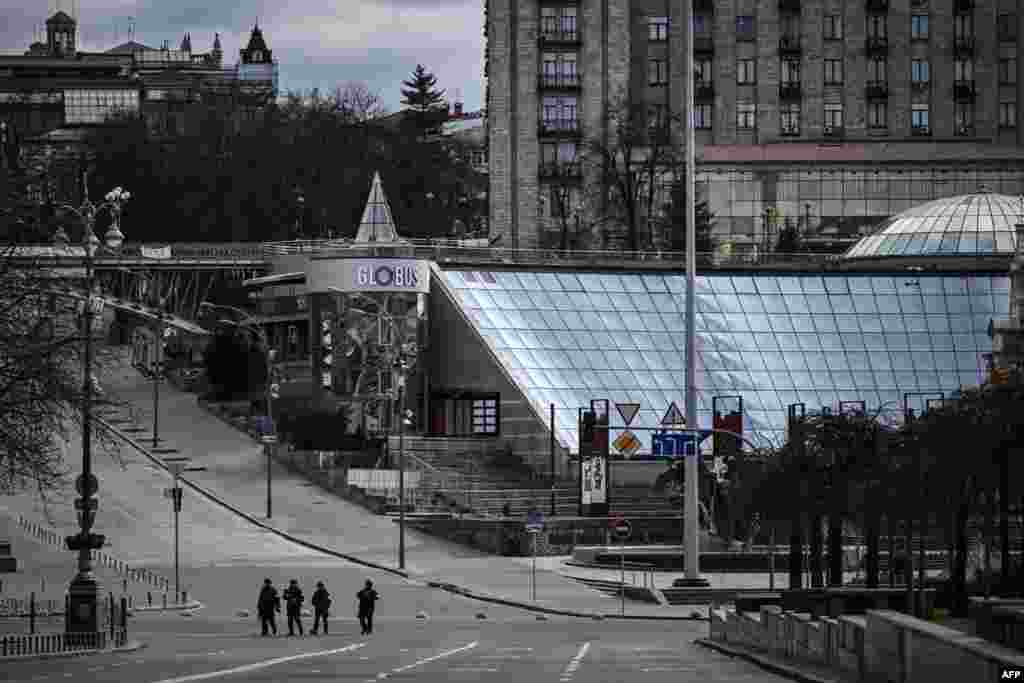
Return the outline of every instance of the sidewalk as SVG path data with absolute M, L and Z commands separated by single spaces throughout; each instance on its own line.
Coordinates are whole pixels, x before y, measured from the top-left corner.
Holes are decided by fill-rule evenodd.
M 205 466 L 207 471 L 187 474 L 187 479 L 200 485 L 225 502 L 262 521 L 266 510 L 266 459 L 261 445 L 202 410 L 196 403 L 196 397 L 164 383 L 161 388 L 160 417 L 161 433 L 169 445 L 192 458 L 192 465 Z M 296 538 L 384 566 L 397 567 L 398 527 L 392 518 L 372 514 L 361 507 L 322 491 L 303 477 L 293 474 L 275 464 L 272 469 L 273 527 Z M 531 571 L 529 558 L 499 558 L 411 530 L 406 532 L 406 567 L 418 580 L 458 584 L 477 592 L 525 603 L 531 602 Z M 582 612 L 618 612 L 617 601 L 560 575 L 552 568 L 537 564 L 537 599 L 541 605 Z M 130 369 L 117 378 L 116 392 L 142 410 L 151 405 L 152 384 Z M 268 535 L 237 519 L 230 534 L 207 525 L 189 530 L 193 541 L 198 541 L 200 533 L 213 536 L 211 547 L 226 543 L 236 548 L 238 526 L 248 526 L 247 535 L 258 534 L 264 544 L 270 542 Z M 626 606 L 629 612 L 648 616 L 689 617 L 694 609 L 639 604 Z M 256 544 L 247 541 L 245 555 L 249 555 Z M 187 507 L 207 507 L 189 502 Z

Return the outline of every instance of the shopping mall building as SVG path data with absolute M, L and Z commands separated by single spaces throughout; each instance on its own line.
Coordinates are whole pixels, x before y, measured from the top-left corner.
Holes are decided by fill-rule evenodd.
M 633 425 L 656 427 L 672 403 L 684 406 L 685 274 L 679 260 L 566 260 L 509 250 L 413 244 L 398 237 L 379 179 L 375 179 L 356 241 L 274 244 L 272 274 L 247 282 L 273 345 L 297 368 L 280 387 L 282 396 L 304 393 L 350 410 L 349 429 L 361 425 L 371 432 L 390 428 L 399 406 L 388 402 L 406 384 L 407 434 L 416 442 L 471 439 L 479 452 L 512 449 L 547 471 L 552 413 L 559 470 L 578 446 L 578 410 L 596 399 L 641 404 Z M 729 397 L 742 397 L 744 433 L 755 443 L 784 441 L 787 405 L 802 403 L 808 412 L 856 401 L 898 417 L 905 407 L 921 409 L 926 401 L 982 382 L 991 352 L 990 321 L 1007 317 L 1009 274 L 1023 208 L 1020 199 L 983 190 L 928 202 L 896 215 L 842 256 L 803 255 L 796 260 L 707 261 L 698 265 L 696 334 L 699 426 L 711 426 L 713 410 Z M 632 460 L 651 454 L 650 432 L 637 431 L 641 443 Z M 610 441 L 614 441 L 624 425 L 612 409 Z

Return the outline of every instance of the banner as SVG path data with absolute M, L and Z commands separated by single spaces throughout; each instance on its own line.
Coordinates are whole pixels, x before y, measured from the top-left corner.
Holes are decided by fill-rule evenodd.
M 141 246 L 140 250 L 142 258 L 155 259 L 168 259 L 172 258 L 171 246 L 167 245 L 162 247 L 151 247 Z
M 595 457 L 582 461 L 582 501 L 583 506 L 592 505 L 598 505 L 607 503 L 607 459 L 602 457 Z
M 308 264 L 306 272 L 306 283 L 309 292 L 396 292 L 429 293 L 430 271 L 428 262 L 419 260 L 375 258 L 362 258 L 358 259 L 313 259 Z

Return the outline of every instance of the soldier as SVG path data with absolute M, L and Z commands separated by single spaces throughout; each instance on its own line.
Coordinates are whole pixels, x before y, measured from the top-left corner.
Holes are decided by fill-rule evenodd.
M 368 579 L 365 583 L 365 587 L 357 593 L 358 605 L 358 615 L 362 629 L 362 634 L 365 635 L 371 634 L 373 625 L 372 620 L 375 607 L 375 603 L 380 597 L 376 590 L 373 589 L 372 581 Z
M 272 631 L 273 635 L 277 635 L 275 612 L 280 612 L 280 598 L 270 579 L 266 578 L 259 594 L 257 609 L 261 625 L 262 636 L 267 636 Z
M 318 632 L 318 625 L 322 622 L 324 635 L 328 634 L 327 618 L 329 609 L 331 605 L 330 595 L 326 589 L 324 583 L 321 581 L 317 583 L 317 587 L 311 598 L 311 603 L 314 608 L 314 623 L 312 633 L 315 636 Z
M 292 579 L 288 588 L 284 591 L 283 596 L 286 606 L 289 636 L 295 636 L 294 629 L 296 625 L 300 636 L 304 635 L 301 619 L 301 608 L 304 598 L 301 590 L 296 579 Z

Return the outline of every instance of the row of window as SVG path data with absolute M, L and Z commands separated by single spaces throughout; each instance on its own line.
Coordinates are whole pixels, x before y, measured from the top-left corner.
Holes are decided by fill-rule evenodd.
M 997 34 L 1000 42 L 1016 42 L 1018 38 L 1018 15 L 1014 13 L 1000 13 L 997 18 Z M 844 23 L 842 14 L 825 14 L 822 21 L 822 35 L 825 40 L 840 41 L 844 39 Z M 754 40 L 757 36 L 757 18 L 749 15 L 739 15 L 735 21 L 736 40 Z M 912 40 L 928 40 L 930 36 L 930 15 L 923 13 L 910 15 L 910 34 Z M 669 18 L 664 16 L 648 18 L 648 37 L 650 41 L 659 42 L 668 40 Z M 973 37 L 974 31 L 973 15 L 957 13 L 954 17 L 954 37 L 958 40 Z M 872 15 L 867 18 L 867 38 L 886 38 L 888 34 L 887 17 L 883 15 Z M 780 19 L 780 35 L 796 37 L 801 34 L 802 21 L 798 15 L 784 14 Z M 693 15 L 693 33 L 699 36 L 711 34 L 712 18 L 706 15 Z M 560 25 L 554 20 L 549 24 L 556 30 Z M 575 21 L 572 21 L 572 32 L 576 31 Z M 575 20 L 575 8 L 571 15 Z M 553 17 L 556 10 L 552 8 L 551 12 Z M 548 24 L 542 24 L 543 31 Z
M 651 86 L 667 86 L 669 77 L 669 61 L 661 57 L 648 59 L 648 81 Z M 736 84 L 741 85 L 756 85 L 758 58 L 741 58 L 736 60 Z M 825 86 L 842 86 L 845 80 L 844 59 L 823 59 Z M 1016 57 L 999 58 L 997 72 L 999 85 L 1016 85 L 1018 80 L 1018 61 Z M 888 60 L 882 56 L 867 60 L 867 82 L 887 84 L 889 75 Z M 926 84 L 931 82 L 930 59 L 911 59 L 910 81 L 915 84 Z M 801 62 L 797 59 L 782 59 L 780 77 L 783 84 L 799 84 L 801 80 Z M 975 60 L 966 58 L 953 60 L 954 80 L 960 82 L 973 81 L 975 77 Z M 694 77 L 698 84 L 710 85 L 713 80 L 713 61 L 709 59 L 695 60 Z M 576 60 L 573 54 L 570 60 L 559 61 L 556 57 L 549 62 L 546 55 L 544 65 L 545 73 L 575 73 Z

